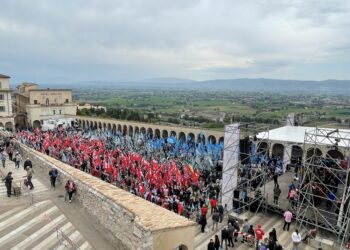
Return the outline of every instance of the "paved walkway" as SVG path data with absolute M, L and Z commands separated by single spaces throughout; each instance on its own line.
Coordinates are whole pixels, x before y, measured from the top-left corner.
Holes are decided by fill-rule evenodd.
M 12 171 L 13 183 L 12 181 L 13 185 L 14 185 L 18 187 L 22 187 L 22 195 L 27 195 L 41 192 L 45 192 L 49 189 L 39 181 L 35 174 L 35 171 L 33 176 L 32 181 L 34 188 L 33 190 L 30 190 L 24 186 L 24 181 L 26 178 L 27 172 L 24 170 L 23 165 L 23 161 L 18 169 L 17 167 L 16 169 L 14 161 L 6 160 L 5 167 L 4 169 L 1 164 L 0 170 L 3 174 L 3 176 L 6 176 L 8 172 Z M 5 185 L 1 185 L 0 188 L 0 197 L 7 196 L 7 193 Z
M 283 231 L 284 220 L 282 215 L 275 214 L 271 213 L 252 213 L 248 212 L 244 215 L 246 215 L 249 221 L 254 227 L 255 230 L 260 223 L 265 233 L 264 237 L 268 237 L 268 233 L 274 228 L 276 229 L 278 242 L 286 249 L 292 249 L 293 244 L 292 241 L 291 236 L 295 229 L 295 222 L 292 223 L 289 231 Z M 212 221 L 209 214 L 207 221 L 208 223 L 209 231 L 205 233 L 200 233 L 200 227 L 198 224 L 197 235 L 195 241 L 196 250 L 206 250 L 210 239 L 214 240 L 216 233 L 221 240 L 221 230 L 227 223 L 227 218 L 225 218 L 223 222 L 219 224 L 218 230 L 214 232 L 212 230 Z M 239 249 L 246 250 L 255 248 L 251 248 L 246 244 L 241 242 L 242 236 L 239 236 L 238 241 L 239 242 L 235 242 L 235 247 L 233 248 L 228 247 L 228 249 Z M 317 249 L 303 243 L 299 246 L 299 250 L 313 250 Z M 303 230 L 301 234 L 303 238 L 305 234 Z M 242 227 L 242 225 L 239 226 Z
M 64 201 L 64 187 L 63 183 L 58 183 L 56 190 L 51 190 L 48 175 L 40 174 L 34 172 L 33 181 L 34 189 L 28 193 L 27 189 L 23 184 L 26 174 L 22 163 L 19 169 L 15 169 L 14 163 L 6 160 L 6 168 L 0 167 L 0 171 L 4 177 L 9 171 L 13 171 L 14 183 L 17 186 L 22 185 L 22 195 L 18 197 L 11 196 L 11 198 L 7 197 L 6 189 L 4 183 L 0 182 L 0 249 L 16 249 L 20 250 L 31 249 L 39 250 L 52 249 L 78 249 L 82 250 L 97 249 L 111 250 L 116 249 L 105 236 L 109 233 L 101 226 L 75 202 L 69 203 Z

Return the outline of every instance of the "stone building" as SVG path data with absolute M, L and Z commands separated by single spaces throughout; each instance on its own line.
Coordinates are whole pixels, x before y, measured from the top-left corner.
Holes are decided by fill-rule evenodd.
M 9 80 L 10 78 L 9 76 L 0 74 L 0 127 L 4 128 L 8 130 L 12 131 L 14 127 L 14 119 L 12 110 L 12 106 L 11 93 Z
M 41 127 L 43 121 L 48 119 L 55 118 L 63 117 L 66 115 L 76 115 L 77 105 L 73 102 L 72 97 L 72 90 L 68 89 L 39 89 L 37 84 L 33 83 L 23 83 L 17 87 L 15 94 L 15 101 L 14 105 L 16 110 L 16 125 L 22 127 Z

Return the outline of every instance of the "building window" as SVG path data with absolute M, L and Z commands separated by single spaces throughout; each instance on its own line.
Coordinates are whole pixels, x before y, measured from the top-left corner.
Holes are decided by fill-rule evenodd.
M 69 99 L 67 99 L 66 98 L 65 103 L 69 103 Z
M 49 99 L 47 97 L 46 101 L 46 105 L 49 105 Z
M 61 110 L 59 110 L 59 114 L 61 115 Z
M 53 111 L 53 115 L 57 114 L 56 113 L 54 109 Z
M 0 112 L 5 112 L 5 106 L 0 106 Z
M 4 100 L 4 94 L 1 93 L 0 96 L 0 100 Z
M 36 100 L 34 100 L 34 104 L 38 104 L 38 101 Z

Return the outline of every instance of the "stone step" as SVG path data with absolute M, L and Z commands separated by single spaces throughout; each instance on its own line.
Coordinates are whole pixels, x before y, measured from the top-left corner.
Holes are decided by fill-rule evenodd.
M 30 207 L 26 208 L 25 207 L 15 208 L 5 212 L 0 215 L 0 243 L 1 249 L 21 250 L 28 249 L 64 249 L 71 248 L 70 242 L 73 242 L 75 249 L 93 249 L 89 242 L 87 242 L 81 234 L 68 220 L 64 214 L 50 201 L 48 200 L 37 203 Z

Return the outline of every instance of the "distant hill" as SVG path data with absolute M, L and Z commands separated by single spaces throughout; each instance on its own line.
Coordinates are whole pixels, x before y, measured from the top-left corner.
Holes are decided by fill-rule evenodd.
M 336 80 L 314 81 L 285 80 L 275 79 L 219 79 L 203 81 L 195 81 L 186 79 L 174 78 L 155 78 L 136 81 L 114 82 L 110 81 L 90 81 L 74 83 L 46 84 L 41 84 L 42 87 L 67 87 L 75 89 L 92 89 L 96 90 L 117 89 L 170 89 L 183 90 L 226 91 L 259 92 L 269 92 L 288 93 L 292 92 L 315 93 L 350 94 L 350 80 Z

